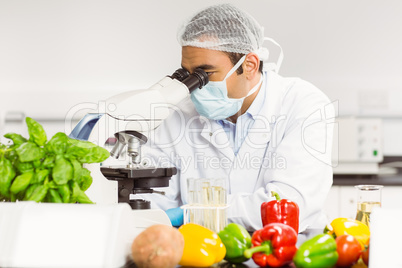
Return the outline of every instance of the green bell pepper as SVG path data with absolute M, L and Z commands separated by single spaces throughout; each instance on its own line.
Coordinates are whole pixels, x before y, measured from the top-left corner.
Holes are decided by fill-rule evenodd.
M 333 267 L 336 263 L 338 258 L 337 247 L 335 239 L 331 235 L 325 234 L 319 234 L 303 243 L 298 250 L 293 260 L 294 263 L 297 268 L 326 268 Z
M 221 231 L 217 234 L 226 248 L 226 254 L 224 259 L 231 263 L 241 263 L 249 259 L 244 256 L 243 254 L 245 250 L 251 248 L 251 237 L 247 230 L 242 226 L 238 224 L 234 223 L 230 223 Z

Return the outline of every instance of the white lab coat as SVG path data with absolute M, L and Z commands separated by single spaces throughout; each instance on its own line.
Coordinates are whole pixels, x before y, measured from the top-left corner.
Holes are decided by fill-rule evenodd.
M 166 192 L 165 196 L 154 194 L 141 196 L 145 199 L 152 201 L 152 207 L 167 209 L 177 207 L 187 203 L 187 178 L 226 178 L 228 187 L 228 220 L 242 225 L 250 231 L 262 228 L 260 212 L 260 203 L 274 199 L 268 194 L 274 190 L 283 198 L 288 198 L 298 203 L 300 211 L 300 233 L 307 228 L 323 228 L 327 222 L 322 213 L 322 209 L 332 183 L 331 150 L 332 145 L 334 110 L 328 98 L 318 89 L 309 83 L 298 78 L 284 78 L 273 72 L 268 72 L 264 77 L 261 89 L 266 91 L 266 97 L 260 113 L 260 117 L 256 119 L 236 157 L 223 129 L 216 121 L 207 119 L 198 114 L 189 98 L 180 103 L 177 110 L 172 113 L 151 136 L 148 148 L 145 151 L 155 164 L 161 166 L 177 166 L 178 174 L 171 179 L 169 188 L 159 188 Z

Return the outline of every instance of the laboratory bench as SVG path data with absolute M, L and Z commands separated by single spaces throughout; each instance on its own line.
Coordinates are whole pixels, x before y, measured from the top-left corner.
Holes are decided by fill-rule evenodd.
M 395 186 L 402 186 L 402 174 L 376 175 L 334 175 L 333 180 L 333 186 L 345 186 L 364 185 L 362 184 L 371 185 Z
M 357 185 L 367 184 L 372 185 L 383 185 L 382 194 L 382 207 L 402 207 L 402 168 L 399 169 L 397 174 L 383 175 L 334 175 L 333 182 L 324 210 L 327 215 L 329 220 L 339 217 L 355 218 L 357 209 L 357 191 L 354 186 Z M 251 259 L 246 262 L 239 264 L 233 264 L 223 261 L 210 267 L 219 268 L 253 268 L 260 267 Z M 311 229 L 299 234 L 297 246 L 299 246 L 308 239 L 318 234 L 322 233 L 323 230 L 319 229 Z M 136 268 L 135 264 L 130 262 L 123 268 Z M 292 263 L 282 268 L 295 268 L 294 264 Z M 181 266 L 177 266 L 177 268 L 185 268 Z M 367 267 L 363 265 L 358 267 Z
M 356 216 L 357 206 L 357 191 L 354 186 L 359 185 L 383 185 L 382 192 L 382 207 L 387 208 L 395 208 L 402 209 L 402 168 L 397 168 L 396 174 L 364 175 L 339 175 L 335 174 L 333 178 L 333 185 L 328 195 L 328 197 L 324 207 L 324 211 L 330 220 L 339 217 L 344 217 L 353 218 Z M 394 162 L 398 162 L 402 163 L 402 157 L 384 158 L 383 164 Z
M 251 259 L 249 259 L 249 260 L 243 263 L 238 264 L 234 264 L 226 262 L 227 261 L 222 261 L 209 267 L 214 268 L 256 268 L 260 267 Z M 301 244 L 307 240 L 315 236 L 316 235 L 320 234 L 324 231 L 321 229 L 307 229 L 307 230 L 303 232 L 298 235 L 297 247 L 300 247 Z M 127 265 L 122 268 L 138 268 L 135 264 L 130 261 L 130 262 L 126 264 Z M 295 264 L 291 263 L 288 265 L 280 267 L 282 268 L 295 268 Z M 187 266 L 186 267 L 178 265 L 176 268 L 191 268 Z
M 402 157 L 384 157 L 383 161 L 380 164 L 380 166 L 386 166 L 393 163 L 401 163 L 393 169 L 397 172 L 394 174 L 386 174 L 386 171 L 383 175 L 380 171 L 380 175 L 344 175 L 334 174 L 333 181 L 333 185 L 342 186 L 350 186 L 368 184 L 372 185 L 395 186 L 402 186 Z
M 256 268 L 261 267 L 254 263 L 255 262 L 251 259 L 246 262 L 238 264 L 234 264 L 224 261 L 221 262 L 208 267 L 209 268 Z M 121 268 L 137 268 L 137 266 L 136 265 L 132 263 L 129 263 L 125 266 Z M 284 266 L 280 267 L 283 268 L 296 268 L 296 267 L 292 262 L 291 264 Z M 176 266 L 176 268 L 191 268 L 193 267 L 185 266 Z
M 238 264 L 233 264 L 225 261 L 221 261 L 221 262 L 208 267 L 209 268 L 256 268 L 261 267 L 254 263 L 255 262 L 251 259 L 246 262 Z M 137 268 L 137 267 L 134 263 L 130 262 L 123 267 L 121 268 Z M 280 267 L 283 268 L 295 268 L 294 264 L 292 262 L 291 264 L 284 266 Z M 181 266 L 179 265 L 175 267 L 178 268 L 193 268 L 189 266 Z
M 379 175 L 334 175 L 333 182 L 324 210 L 327 215 L 329 220 L 339 217 L 344 217 L 355 218 L 357 209 L 357 191 L 354 186 L 357 185 L 383 185 L 382 194 L 382 207 L 402 207 L 402 168 L 399 168 L 397 174 Z M 260 267 L 251 259 L 246 262 L 239 264 L 233 264 L 223 261 L 210 267 L 219 268 L 253 268 Z M 308 239 L 318 234 L 322 233 L 323 230 L 319 229 L 312 229 L 298 235 L 298 246 Z M 130 262 L 123 268 L 136 268 L 135 264 Z M 295 268 L 294 264 L 292 263 L 282 268 Z M 402 158 L 394 159 L 385 159 L 389 161 L 402 161 Z M 185 268 L 181 266 L 176 266 L 179 268 Z M 361 267 L 366 267 L 363 263 Z

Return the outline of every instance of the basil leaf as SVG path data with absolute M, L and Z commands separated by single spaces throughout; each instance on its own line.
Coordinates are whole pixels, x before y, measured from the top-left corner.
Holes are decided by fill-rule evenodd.
M 16 173 L 11 162 L 7 159 L 5 158 L 1 158 L 0 161 L 0 194 L 5 197 L 9 197 L 9 190 L 11 183 L 12 179 L 15 177 Z
M 110 155 L 110 153 L 105 149 L 90 142 L 86 141 L 77 140 L 73 139 L 69 139 L 69 146 L 66 153 L 69 157 L 76 157 L 79 162 L 84 163 L 98 163 L 103 161 L 107 159 Z
M 47 156 L 44 160 L 42 164 L 44 168 L 50 168 L 54 167 L 56 156 L 54 155 L 50 155 L 48 156 Z
M 42 149 L 35 144 L 31 142 L 27 142 L 20 145 L 16 149 L 16 151 L 18 155 L 21 162 L 28 162 L 36 160 L 38 160 L 44 157 L 44 154 Z
M 25 201 L 29 200 L 30 197 L 36 188 L 37 186 L 38 188 L 39 184 L 31 184 L 31 186 L 30 184 L 25 192 L 23 199 Z
M 37 185 L 39 186 L 35 187 L 32 193 L 27 199 L 27 200 L 32 201 L 41 202 L 45 197 L 48 191 L 48 187 L 45 185 Z
M 82 168 L 81 176 L 78 182 L 79 186 L 80 186 L 81 190 L 85 192 L 91 185 L 93 181 L 91 174 L 89 170 L 85 168 Z
M 10 190 L 11 193 L 16 194 L 20 192 L 25 190 L 28 186 L 29 185 L 34 174 L 33 172 L 29 172 L 20 175 L 15 178 L 11 185 Z
M 59 185 L 58 190 L 59 193 L 62 199 L 63 203 L 69 203 L 70 201 L 70 197 L 71 193 L 70 192 L 70 187 L 66 184 L 62 184 L 64 185 Z
M 72 164 L 74 169 L 73 176 L 73 180 L 77 181 L 78 182 L 81 176 L 82 170 L 83 169 L 82 165 L 79 161 L 74 158 L 73 158 L 71 159 L 70 160 L 71 164 Z
M 32 179 L 31 184 L 40 183 L 42 183 L 48 176 L 50 172 L 51 171 L 47 169 L 43 169 L 41 170 L 36 170 L 33 178 Z
M 56 203 L 63 203 L 63 201 L 58 191 L 54 189 L 49 189 L 48 194 L 49 202 Z
M 29 117 L 26 118 L 26 122 L 28 129 L 28 131 L 30 138 L 29 140 L 40 146 L 42 146 L 46 144 L 47 138 L 46 134 L 43 128 L 38 122 L 33 119 Z
M 12 140 L 14 145 L 19 145 L 23 143 L 27 142 L 27 139 L 20 135 L 21 134 L 12 133 L 8 133 L 4 135 L 4 137 Z
M 62 153 L 63 155 L 66 151 L 69 138 L 68 137 L 65 133 L 59 132 L 58 132 L 49 140 L 45 146 L 45 149 L 49 152 L 61 155 Z
M 73 167 L 69 161 L 62 157 L 58 157 L 53 168 L 52 173 L 53 180 L 57 183 L 55 184 L 61 185 L 66 183 L 73 178 Z
M 16 165 L 17 170 L 21 173 L 25 173 L 30 172 L 34 170 L 34 167 L 32 162 L 22 162 L 18 161 L 17 160 Z
M 93 180 L 90 174 L 90 171 L 82 166 L 82 165 L 78 160 L 74 159 L 70 159 L 71 162 L 74 168 L 74 173 L 73 180 L 77 182 L 79 186 L 82 191 L 86 191 L 91 185 Z
M 71 186 L 73 194 L 72 195 L 72 199 L 80 203 L 93 204 L 93 203 L 86 194 L 82 191 L 77 183 L 78 182 L 72 181 Z

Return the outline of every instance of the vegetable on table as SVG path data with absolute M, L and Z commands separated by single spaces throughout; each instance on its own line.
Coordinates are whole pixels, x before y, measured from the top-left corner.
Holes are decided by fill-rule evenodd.
M 225 246 L 226 250 L 225 260 L 231 263 L 241 263 L 249 259 L 244 256 L 244 250 L 251 248 L 251 237 L 247 230 L 242 226 L 238 224 L 234 223 L 229 223 L 223 230 L 218 233 L 218 235 Z
M 327 234 L 319 234 L 308 240 L 303 243 L 299 248 L 293 259 L 294 264 L 298 268 L 328 268 L 333 267 L 336 263 L 338 259 L 337 247 L 335 239 L 331 235 Z
M 158 224 L 149 227 L 140 233 L 134 240 L 131 247 L 131 250 L 133 261 L 138 268 L 173 268 L 178 264 L 182 256 L 184 248 L 184 239 L 181 233 L 175 227 Z
M 214 232 L 198 224 L 189 223 L 181 226 L 178 230 L 183 236 L 185 241 L 183 254 L 179 264 L 183 266 L 200 267 L 207 267 L 219 262 L 223 260 L 226 254 L 226 249 L 219 236 Z
M 277 193 L 272 191 L 270 195 L 275 196 L 276 200 L 268 201 L 270 202 L 265 202 L 261 204 L 261 214 L 262 222 L 263 226 L 264 226 L 270 223 L 282 223 L 290 226 L 294 228 L 297 234 L 299 229 L 299 209 L 298 204 L 294 202 L 287 199 L 281 199 Z
M 369 247 L 370 249 L 369 239 L 366 245 L 365 244 L 365 248 L 362 252 L 361 256 L 364 263 L 365 264 L 368 266 L 369 264 Z
M 365 224 L 357 220 L 348 218 L 335 218 L 331 223 L 331 224 L 326 227 L 324 231 L 325 232 L 336 237 L 343 235 L 352 235 L 360 242 L 362 251 L 364 249 L 364 245 L 366 245 L 370 237 L 370 232 L 369 227 Z
M 361 255 L 361 247 L 360 243 L 354 236 L 350 235 L 341 235 L 336 238 L 337 249 L 338 257 L 337 264 L 336 262 L 337 267 L 349 267 L 356 263 L 359 259 Z
M 291 262 L 297 250 L 296 244 L 297 242 L 297 234 L 293 227 L 291 227 L 282 223 L 271 223 L 254 232 L 252 236 L 252 241 L 253 247 L 244 251 L 244 256 L 249 259 L 251 256 L 256 264 L 262 267 L 281 267 Z
M 95 163 L 105 161 L 109 156 L 109 152 L 105 149 L 87 141 L 82 141 L 69 138 L 66 134 L 61 132 L 57 133 L 49 140 L 42 126 L 32 118 L 27 117 L 26 122 L 28 129 L 29 139 L 15 133 L 8 133 L 3 136 L 13 142 L 10 145 L 0 144 L 0 201 L 11 201 L 24 200 L 40 202 L 71 203 L 93 203 L 85 193 L 92 182 L 90 171 L 83 167 L 83 163 Z

